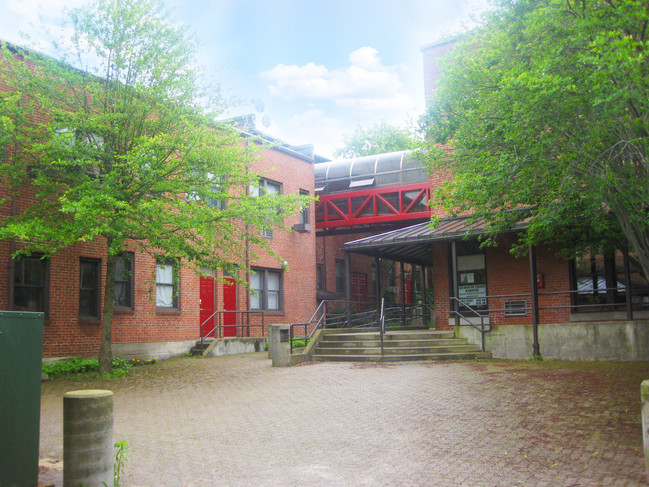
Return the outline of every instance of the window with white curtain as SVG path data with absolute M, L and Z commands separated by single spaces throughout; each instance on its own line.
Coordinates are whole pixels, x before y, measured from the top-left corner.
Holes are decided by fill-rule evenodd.
M 177 261 L 171 260 L 165 260 L 161 261 L 156 261 L 156 305 L 158 308 L 171 309 L 178 309 L 179 286 L 178 265 Z
M 282 272 L 270 269 L 252 268 L 253 273 L 250 277 L 250 286 L 251 290 L 250 303 L 251 309 L 256 310 L 261 310 L 278 311 L 283 309 L 283 295 Z

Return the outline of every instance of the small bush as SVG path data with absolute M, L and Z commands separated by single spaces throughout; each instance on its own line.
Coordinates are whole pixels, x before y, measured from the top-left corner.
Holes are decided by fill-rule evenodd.
M 60 361 L 50 364 L 42 365 L 42 371 L 51 377 L 57 377 L 88 373 L 97 373 L 99 369 L 99 363 L 97 359 L 72 358 Z M 128 374 L 128 370 L 131 366 L 130 362 L 116 357 L 113 361 L 113 369 L 110 377 L 122 377 Z

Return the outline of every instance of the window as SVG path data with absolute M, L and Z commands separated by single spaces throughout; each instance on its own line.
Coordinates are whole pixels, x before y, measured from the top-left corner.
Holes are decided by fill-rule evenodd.
M 114 306 L 117 308 L 124 308 L 133 309 L 133 280 L 134 258 L 134 254 L 130 252 L 118 255 L 115 265 L 115 274 L 114 272 L 115 285 Z
M 205 176 L 213 185 L 211 191 L 212 196 L 208 196 L 205 200 L 208 205 L 221 211 L 227 209 L 227 200 L 214 198 L 213 196 L 222 194 L 224 191 L 222 176 L 216 176 L 210 173 Z M 191 189 L 186 192 L 185 199 L 188 202 L 199 202 L 203 199 L 199 193 L 199 191 L 195 189 Z
M 261 177 L 257 185 L 251 185 L 250 190 L 250 195 L 257 197 L 264 195 L 281 194 L 281 184 Z M 272 228 L 268 228 L 263 230 L 263 235 L 265 238 L 272 239 L 273 237 L 273 232 Z
M 345 266 L 343 260 L 335 260 L 335 271 L 336 293 L 345 293 Z
M 163 260 L 156 262 L 156 307 L 164 309 L 179 309 L 179 285 L 178 262 L 174 260 Z
M 458 297 L 462 303 L 459 307 L 460 311 L 465 312 L 469 309 L 476 310 L 488 310 L 487 287 L 486 257 L 484 252 L 477 241 L 463 241 L 456 244 L 457 252 L 457 287 Z
M 306 207 L 302 207 L 302 210 L 300 214 L 300 224 L 304 225 L 308 225 L 309 223 L 309 212 L 310 210 L 309 205 L 304 206 Z M 300 196 L 308 196 L 309 192 L 305 190 L 300 190 Z
M 251 299 L 251 309 L 256 310 L 261 310 L 278 311 L 283 309 L 283 291 L 282 272 L 268 269 L 253 268 L 251 270 L 255 273 L 250 275 Z
M 264 194 L 281 194 L 281 184 L 261 177 L 257 185 L 251 186 L 251 195 L 256 196 L 260 196 Z
M 79 319 L 85 319 L 98 320 L 100 313 L 100 260 L 95 259 L 81 258 L 80 263 L 79 306 Z
M 48 308 L 49 259 L 44 259 L 40 256 L 20 257 L 14 261 L 13 300 L 12 305 L 12 309 L 18 311 L 47 312 Z
M 623 254 L 619 251 L 614 254 L 602 255 L 586 253 L 572 261 L 572 270 L 573 312 L 588 312 L 626 310 L 626 297 L 627 289 Z M 639 267 L 633 256 L 629 256 L 631 289 L 631 303 L 634 308 L 645 308 L 649 301 L 649 290 L 647 286 L 647 282 L 638 271 Z
M 83 163 L 79 162 L 73 170 L 82 172 L 91 177 L 98 177 L 100 173 L 100 168 L 98 164 L 94 162 L 88 162 L 94 160 L 99 162 L 104 149 L 104 138 L 95 133 L 84 133 L 79 130 L 63 127 L 54 130 L 54 143 L 61 157 L 70 160 L 84 161 Z

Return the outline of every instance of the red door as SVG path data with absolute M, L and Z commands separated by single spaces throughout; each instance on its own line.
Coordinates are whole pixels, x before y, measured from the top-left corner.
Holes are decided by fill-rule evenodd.
M 214 337 L 214 331 L 216 320 L 214 315 L 215 309 L 215 292 L 214 280 L 212 277 L 200 276 L 200 319 L 202 334 L 203 337 Z
M 367 294 L 367 274 L 363 273 L 351 273 L 350 279 L 351 297 L 352 301 L 361 302 L 366 300 Z
M 237 307 L 236 290 L 235 278 L 228 277 L 224 279 L 223 286 L 223 303 L 225 314 L 224 312 L 223 326 L 224 324 L 223 335 L 225 337 L 232 337 L 237 336 L 236 323 L 236 312 L 229 313 L 226 311 L 236 311 Z

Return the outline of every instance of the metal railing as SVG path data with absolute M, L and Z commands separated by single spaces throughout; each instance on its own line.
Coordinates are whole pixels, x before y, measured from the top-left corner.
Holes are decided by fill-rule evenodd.
M 385 323 L 385 300 L 386 299 L 382 298 L 381 303 L 381 309 L 379 319 L 380 342 L 381 352 L 382 356 L 384 352 L 384 345 Z
M 485 352 L 485 334 L 492 330 L 491 321 L 485 326 L 485 318 L 484 311 L 475 309 L 465 302 L 456 297 L 451 297 L 451 302 L 454 302 L 458 304 L 458 308 L 461 306 L 465 308 L 472 313 L 472 316 L 466 316 L 456 309 L 451 311 L 451 315 L 456 316 L 456 324 L 459 324 L 459 320 L 465 320 L 467 324 L 472 326 L 481 332 L 481 348 L 482 352 Z M 481 322 L 479 326 L 472 321 L 472 319 L 479 318 Z M 489 313 L 487 309 L 487 318 Z
M 230 330 L 234 329 L 234 335 L 227 336 L 246 337 L 251 337 L 250 330 L 256 328 L 261 328 L 261 332 L 259 336 L 266 337 L 265 311 L 255 311 L 235 310 L 229 311 L 221 310 L 215 312 L 200 324 L 200 340 L 202 345 L 205 338 L 211 337 L 216 338 L 222 338 L 226 336 L 226 330 Z M 211 321 L 215 322 L 213 328 L 204 334 L 204 326 Z M 230 317 L 234 314 L 234 324 L 224 323 L 226 316 Z M 257 317 L 261 318 L 260 322 L 251 322 L 251 317 Z
M 631 294 L 628 298 L 624 288 L 619 287 L 579 290 L 538 292 L 539 302 L 538 311 L 557 310 L 568 310 L 572 313 L 581 313 L 609 311 L 622 312 L 627 311 L 626 319 L 632 319 L 632 310 L 649 310 L 649 287 L 634 286 Z M 492 331 L 494 315 L 502 313 L 504 318 L 525 318 L 529 312 L 534 310 L 530 304 L 532 297 L 531 293 L 491 295 L 480 297 L 488 303 L 495 301 L 505 302 L 506 298 L 517 298 L 525 300 L 525 306 L 513 308 L 501 307 L 487 307 L 478 310 L 456 297 L 450 297 L 451 307 L 450 316 L 456 318 L 456 325 L 470 325 L 481 332 L 483 352 L 485 347 L 485 334 Z M 565 304 L 547 304 L 547 300 L 559 296 L 565 296 Z M 452 305 L 457 302 L 457 306 Z M 462 312 L 458 308 L 463 308 Z M 480 323 L 476 324 L 477 319 Z
M 294 323 L 289 326 L 289 334 L 290 350 L 292 354 L 295 341 L 304 340 L 306 345 L 318 329 L 333 328 L 346 328 L 365 329 L 378 327 L 384 331 L 388 328 L 416 324 L 424 327 L 425 319 L 425 310 L 422 306 L 408 305 L 410 306 L 399 305 L 388 308 L 385 307 L 385 300 L 382 298 L 381 305 L 378 309 L 373 302 L 352 302 L 325 300 L 321 302 L 309 321 L 301 323 Z M 304 329 L 304 334 L 296 335 L 295 330 L 301 330 Z

